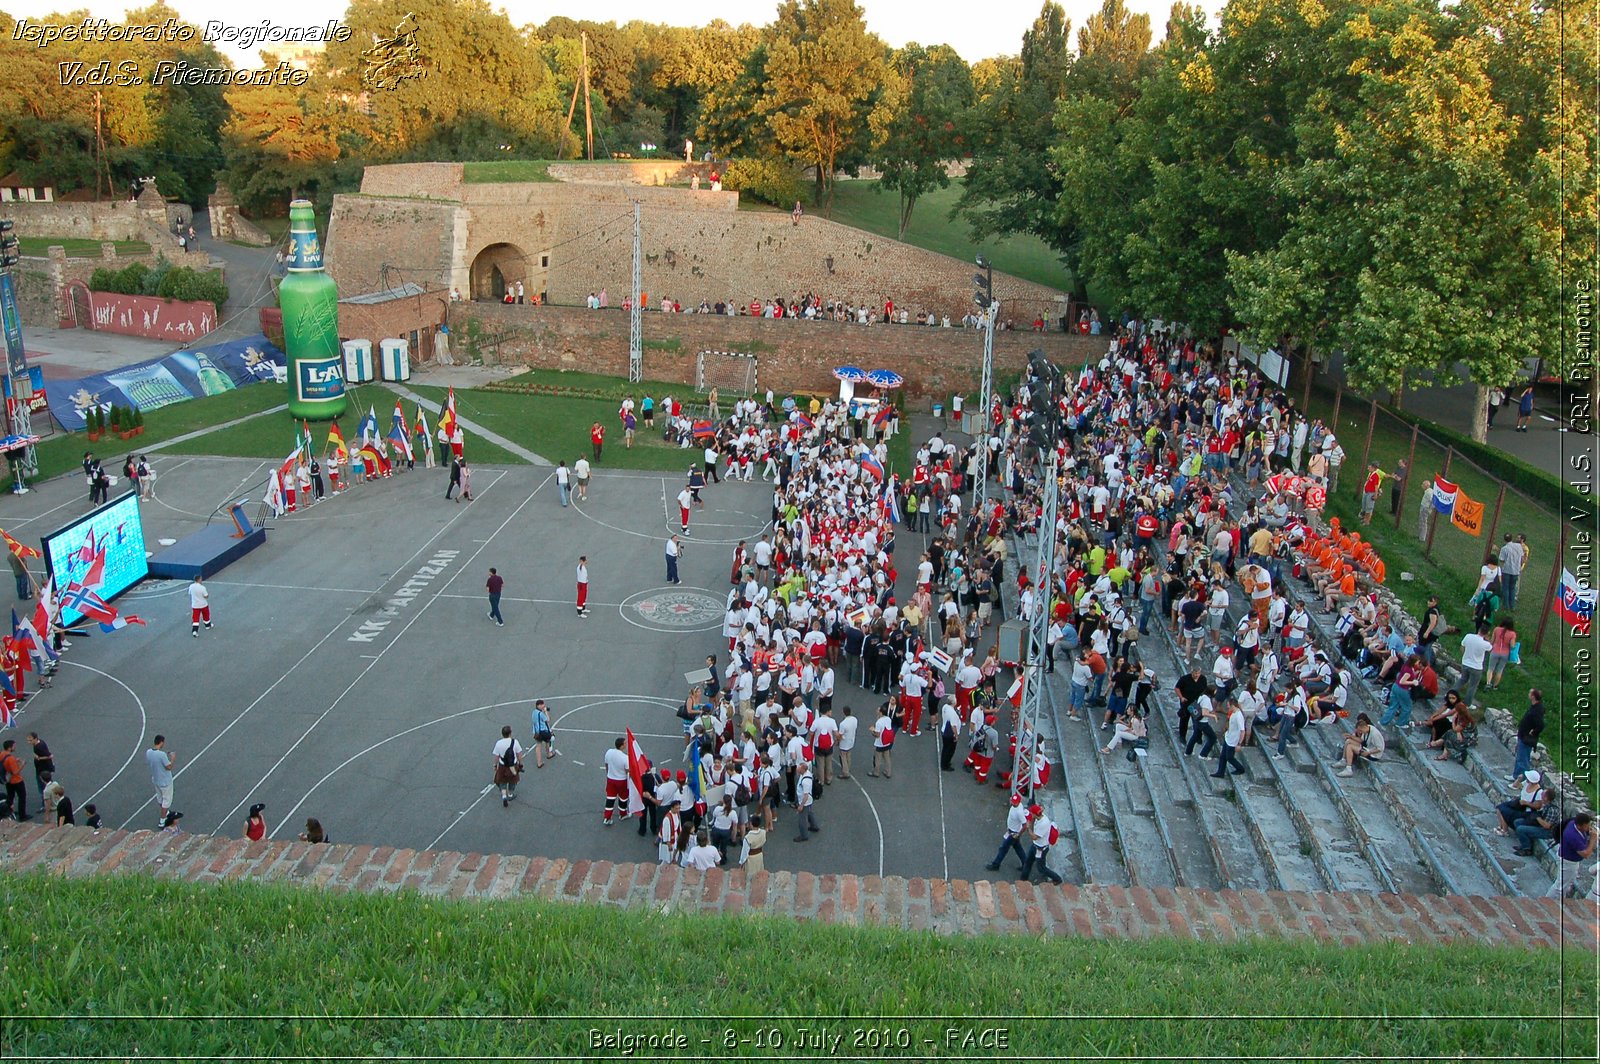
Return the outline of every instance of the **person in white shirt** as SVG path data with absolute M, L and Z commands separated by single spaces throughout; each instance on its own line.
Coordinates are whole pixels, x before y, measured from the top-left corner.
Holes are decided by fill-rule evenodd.
M 1024 869 L 1028 862 L 1028 853 L 1024 848 L 1023 841 L 1027 834 L 1029 810 L 1023 805 L 1023 796 L 1019 793 L 1012 795 L 1004 834 L 1000 846 L 991 862 L 985 866 L 988 871 L 999 871 L 1004 858 L 1008 852 L 1015 852 Z
M 613 825 L 614 817 L 621 818 L 627 815 L 629 767 L 629 758 L 624 749 L 625 737 L 617 737 L 612 748 L 604 753 L 605 787 L 605 801 L 603 824 L 608 827 Z
M 501 731 L 501 737 L 493 746 L 493 782 L 499 787 L 503 808 L 508 806 L 510 800 L 514 799 L 517 783 L 523 769 L 524 751 L 519 742 L 513 737 L 511 725 L 504 725 Z
M 1462 698 L 1469 705 L 1473 705 L 1482 679 L 1487 656 L 1492 649 L 1492 643 L 1483 635 L 1483 626 L 1477 630 L 1469 633 L 1462 639 L 1462 653 L 1460 662 L 1464 677 Z
M 571 493 L 570 484 L 570 471 L 564 461 L 559 462 L 555 472 L 555 477 L 559 492 L 560 501 L 563 508 L 568 507 Z
M 842 716 L 838 722 L 838 736 L 836 744 L 839 760 L 840 778 L 846 779 L 850 778 L 851 756 L 855 744 L 859 721 L 850 707 L 846 706 L 842 711 Z
M 869 775 L 875 777 L 881 775 L 887 778 L 892 778 L 891 752 L 894 740 L 894 731 L 888 703 L 884 703 L 878 710 L 878 716 L 872 726 L 874 739 L 873 760 Z
M 923 695 L 929 683 L 922 669 L 914 659 L 908 658 L 901 671 L 899 679 L 905 735 L 914 737 L 920 735 L 920 724 L 923 711 Z
M 662 864 L 676 863 L 683 830 L 681 812 L 685 800 L 682 794 L 678 794 L 669 800 L 662 803 L 668 811 L 663 815 L 658 835 L 658 862 Z
M 816 832 L 820 830 L 814 816 L 814 783 L 810 762 L 802 762 L 800 769 L 800 777 L 797 791 L 796 812 L 797 825 L 799 832 L 794 841 L 799 842 L 809 841 L 807 831 Z
M 197 575 L 189 587 L 189 594 L 191 606 L 192 635 L 198 639 L 202 620 L 207 631 L 212 628 L 211 614 L 209 604 L 209 591 L 205 586 L 201 577 Z
M 705 831 L 694 837 L 694 844 L 687 853 L 683 855 L 683 866 L 687 869 L 696 869 L 707 872 L 720 864 L 715 846 L 710 845 L 710 838 Z
M 591 468 L 588 459 L 580 455 L 575 462 L 572 468 L 572 472 L 576 482 L 576 491 L 574 501 L 588 501 L 588 489 Z
M 940 731 L 941 744 L 940 767 L 942 771 L 954 771 L 953 759 L 962 725 L 961 717 L 953 701 L 946 700 L 941 710 Z
M 690 488 L 686 486 L 678 494 L 676 498 L 680 511 L 681 534 L 685 536 L 690 535 L 689 529 L 690 509 L 693 499 Z
M 1059 831 L 1056 826 L 1045 814 L 1041 806 L 1036 804 L 1029 807 L 1032 847 L 1020 878 L 1031 882 L 1033 872 L 1036 866 L 1053 884 L 1059 884 L 1063 881 L 1061 876 L 1049 868 L 1047 861 L 1049 851 L 1053 844 L 1051 836 Z
M 1244 773 L 1248 770 L 1236 754 L 1242 743 L 1245 731 L 1245 723 L 1243 711 L 1237 702 L 1229 701 L 1228 706 L 1228 716 L 1217 771 L 1211 775 L 1215 778 L 1225 778 L 1230 770 L 1235 774 Z

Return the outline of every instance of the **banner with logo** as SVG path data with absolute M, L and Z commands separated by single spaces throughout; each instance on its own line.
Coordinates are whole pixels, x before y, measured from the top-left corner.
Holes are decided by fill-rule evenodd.
M 244 385 L 278 380 L 286 362 L 285 355 L 262 335 L 177 351 L 167 356 L 101 374 L 66 380 L 46 380 L 43 387 L 51 413 L 66 431 L 78 431 L 85 427 L 84 411 L 92 407 L 108 408 L 112 404 L 148 411 L 188 399 L 225 392 Z
M 3 325 L 10 375 L 21 376 L 27 372 L 27 363 L 13 276 L 8 273 L 0 275 L 0 321 Z
M 1470 499 L 1463 490 L 1458 488 L 1453 509 L 1451 513 L 1451 519 L 1455 527 L 1467 534 L 1474 536 L 1482 536 L 1485 504 Z

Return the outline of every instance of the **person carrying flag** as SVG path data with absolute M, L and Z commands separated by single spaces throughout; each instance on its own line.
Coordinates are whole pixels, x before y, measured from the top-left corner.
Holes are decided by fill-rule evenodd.
M 349 459 L 349 453 L 343 435 L 336 421 L 330 425 L 327 443 L 329 450 L 329 473 L 331 485 L 334 494 L 340 493 L 339 470 Z

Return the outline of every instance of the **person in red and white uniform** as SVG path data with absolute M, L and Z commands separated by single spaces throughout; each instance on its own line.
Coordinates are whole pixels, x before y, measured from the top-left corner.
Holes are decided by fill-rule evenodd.
M 626 739 L 618 736 L 613 747 L 604 753 L 605 786 L 605 802 L 603 820 L 604 826 L 612 826 L 615 817 L 620 818 L 627 816 L 629 765 L 629 758 L 624 749 Z

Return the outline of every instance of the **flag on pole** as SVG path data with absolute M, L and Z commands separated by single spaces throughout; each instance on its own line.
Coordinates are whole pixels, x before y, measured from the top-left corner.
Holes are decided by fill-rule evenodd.
M 314 449 L 312 435 L 309 424 L 309 420 L 304 420 L 303 423 L 304 430 L 303 435 L 303 450 L 308 459 L 313 455 Z
M 1458 489 L 1454 505 L 1450 516 L 1453 525 L 1465 533 L 1474 537 L 1482 535 L 1485 504 L 1470 499 L 1463 490 Z
M 12 554 L 21 559 L 42 557 L 41 551 L 21 543 L 13 538 L 10 534 L 0 530 L 0 537 L 3 537 L 5 542 Z
M 1018 675 L 1008 690 L 1007 695 L 1007 699 L 1013 707 L 1020 707 L 1023 695 L 1024 687 L 1023 675 L 1019 674 Z
M 812 429 L 814 424 L 811 418 L 805 414 L 797 411 L 794 417 L 795 424 L 803 431 L 808 431 Z
M 1586 637 L 1590 634 L 1596 601 L 1596 590 L 1585 586 L 1572 573 L 1564 567 L 1554 603 L 1555 612 L 1572 630 L 1575 635 Z
M 50 645 L 50 636 L 57 614 L 53 577 L 47 577 L 39 590 L 38 599 L 32 620 L 32 628 L 44 640 L 46 647 Z
M 875 427 L 881 427 L 895 417 L 895 409 L 890 405 L 886 403 L 881 406 L 874 416 L 872 422 Z
M 456 406 L 453 388 L 452 386 L 447 395 L 446 403 L 440 414 L 438 425 L 438 439 L 442 442 L 449 443 L 453 442 L 458 425 Z
M 369 412 L 361 420 L 359 424 L 360 438 L 362 444 L 366 445 L 378 436 L 378 426 L 375 414 L 375 409 L 369 405 Z
M 695 420 L 692 425 L 691 432 L 692 436 L 698 439 L 713 436 L 715 432 L 714 424 L 709 420 Z
M 263 504 L 268 507 L 274 517 L 282 516 L 286 506 L 278 470 L 273 468 L 270 472 L 263 500 Z
M 953 658 L 944 650 L 937 648 L 930 648 L 921 655 L 922 659 L 930 666 L 937 669 L 942 673 L 947 673 L 953 663 Z
M 422 449 L 427 468 L 431 469 L 434 465 L 434 449 L 429 442 L 430 438 L 428 425 L 423 407 L 419 403 L 417 409 L 417 416 L 416 431 L 422 443 Z
M 57 660 L 59 655 L 50 644 L 48 639 L 40 635 L 31 619 L 19 619 L 14 608 L 12 614 L 13 636 L 21 647 L 28 652 L 36 670 L 41 659 L 51 661 Z
M 626 729 L 629 780 L 627 816 L 641 815 L 644 811 L 643 792 L 644 775 L 648 769 L 648 763 L 641 748 L 630 729 Z
M 387 438 L 395 444 L 397 457 L 403 454 L 408 461 L 414 461 L 414 456 L 400 400 L 397 398 L 395 407 L 392 416 L 392 425 Z
M 1441 514 L 1447 516 L 1451 515 L 1455 506 L 1458 492 L 1458 485 L 1452 482 L 1447 481 L 1441 476 L 1435 476 L 1433 483 L 1433 500 L 1436 511 Z
M 337 423 L 333 423 L 330 427 L 327 444 L 334 449 L 335 457 L 342 462 L 348 460 L 349 453 L 345 440 Z
M 893 525 L 898 525 L 903 520 L 898 502 L 895 477 L 886 483 L 882 498 L 884 515 L 885 519 Z
M 880 483 L 884 482 L 885 476 L 883 467 L 870 452 L 863 451 L 860 457 L 860 467 Z

